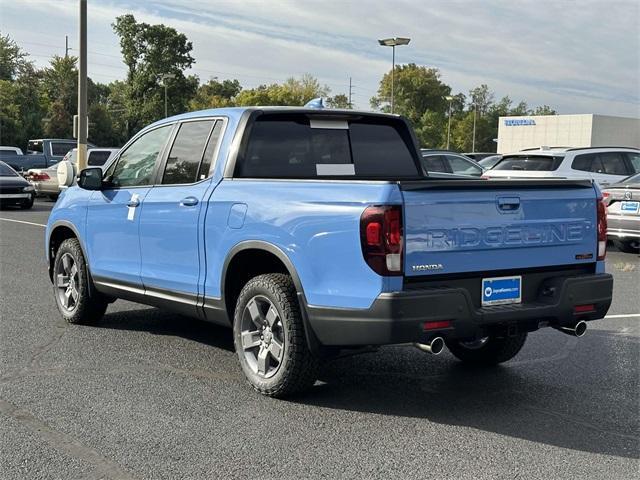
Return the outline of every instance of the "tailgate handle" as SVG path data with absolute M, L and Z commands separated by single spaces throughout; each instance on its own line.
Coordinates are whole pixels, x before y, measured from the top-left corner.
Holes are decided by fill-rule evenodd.
M 499 211 L 504 212 L 514 212 L 520 209 L 520 197 L 497 197 L 497 204 Z

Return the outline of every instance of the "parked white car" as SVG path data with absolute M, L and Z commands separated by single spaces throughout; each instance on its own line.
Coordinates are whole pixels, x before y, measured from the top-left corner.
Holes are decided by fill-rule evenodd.
M 37 195 L 46 195 L 53 199 L 57 198 L 61 189 L 67 188 L 60 185 L 58 174 L 58 170 L 61 164 L 65 164 L 69 173 L 72 177 L 76 175 L 77 155 L 77 149 L 73 148 L 65 156 L 62 161 L 46 169 L 30 169 L 25 176 L 35 188 Z M 90 148 L 87 152 L 88 156 L 87 161 L 87 166 L 92 167 L 102 167 L 120 150 L 116 148 Z
M 601 187 L 616 183 L 631 175 L 640 172 L 640 149 L 617 147 L 550 148 L 543 147 L 535 150 L 528 150 L 504 155 L 500 161 L 491 169 L 484 172 L 483 176 L 491 178 L 531 178 L 550 177 L 573 178 L 589 178 L 595 180 Z
M 23 155 L 23 151 L 18 147 L 8 146 L 0 146 L 0 155 Z

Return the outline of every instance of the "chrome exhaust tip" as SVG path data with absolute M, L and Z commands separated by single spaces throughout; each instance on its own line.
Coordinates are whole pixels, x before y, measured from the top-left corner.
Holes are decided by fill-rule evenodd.
M 554 327 L 563 333 L 576 337 L 580 337 L 584 336 L 587 330 L 587 322 L 581 320 L 572 327 L 565 326 L 563 327 Z
M 429 344 L 414 343 L 413 345 L 420 350 L 424 352 L 429 354 L 436 355 L 440 354 L 443 350 L 445 345 L 444 341 L 442 337 L 436 337 L 431 340 Z

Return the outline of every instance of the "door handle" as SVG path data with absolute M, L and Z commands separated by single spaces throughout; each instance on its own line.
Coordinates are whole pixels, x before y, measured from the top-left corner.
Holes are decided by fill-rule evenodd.
M 183 206 L 194 206 L 198 204 L 198 199 L 192 196 L 191 196 L 184 198 L 180 201 L 180 205 Z
M 497 199 L 497 206 L 500 211 L 509 212 L 514 212 L 520 209 L 520 197 L 501 197 Z
M 130 207 L 138 207 L 140 204 L 140 202 L 138 198 L 137 197 L 133 197 L 127 202 L 127 206 Z

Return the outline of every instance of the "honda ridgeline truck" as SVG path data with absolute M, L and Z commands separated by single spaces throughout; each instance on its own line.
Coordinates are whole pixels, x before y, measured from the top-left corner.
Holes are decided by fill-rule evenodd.
M 136 134 L 105 169 L 89 168 L 79 173 L 78 184 L 62 193 L 50 216 L 46 232 L 46 250 L 57 307 L 69 323 L 96 323 L 116 298 L 128 299 L 233 328 L 235 347 L 242 370 L 251 385 L 262 394 L 280 397 L 310 386 L 315 382 L 318 364 L 343 352 L 390 344 L 411 344 L 429 353 L 439 353 L 445 345 L 461 361 L 490 365 L 507 361 L 519 353 L 529 333 L 547 326 L 581 337 L 588 321 L 604 318 L 612 300 L 612 276 L 605 273 L 606 213 L 598 187 L 590 180 L 537 179 L 515 180 L 425 176 L 413 132 L 403 117 L 363 112 L 301 108 L 255 108 L 203 110 L 161 120 Z

